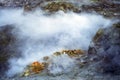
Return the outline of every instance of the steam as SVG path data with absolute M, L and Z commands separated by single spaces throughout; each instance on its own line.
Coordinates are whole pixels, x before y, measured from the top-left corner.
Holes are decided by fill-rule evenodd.
M 19 49 L 20 49 L 22 53 L 22 57 L 18 58 L 13 58 L 9 60 L 10 66 L 11 67 L 7 73 L 8 76 L 10 76 L 14 75 L 23 71 L 24 67 L 32 62 L 36 61 L 42 61 L 41 58 L 45 56 L 50 55 L 55 52 L 64 49 L 82 49 L 87 50 L 91 40 L 99 28 L 107 27 L 112 24 L 110 20 L 106 19 L 99 15 L 94 14 L 90 14 L 84 13 L 78 14 L 70 12 L 69 13 L 65 13 L 61 11 L 58 12 L 53 15 L 44 15 L 46 14 L 42 11 L 40 10 L 34 11 L 36 12 L 24 13 L 22 9 L 10 9 L 8 10 L 0 10 L 0 26 L 7 25 L 5 24 L 10 24 L 14 25 L 16 29 L 12 32 L 14 32 L 13 34 L 19 39 L 17 40 L 21 40 L 21 43 L 16 43 L 18 44 L 22 44 Z M 59 63 L 59 61 L 56 62 Z
M 56 56 L 53 57 L 49 60 L 50 64 L 48 67 L 49 73 L 53 74 L 54 75 L 64 73 L 70 72 L 74 66 L 75 64 L 75 63 L 74 59 L 70 58 L 67 54 L 62 54 L 64 55 Z

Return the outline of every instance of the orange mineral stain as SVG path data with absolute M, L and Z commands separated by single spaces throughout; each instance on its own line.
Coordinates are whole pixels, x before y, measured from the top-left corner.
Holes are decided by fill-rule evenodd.
M 43 69 L 44 71 L 44 64 L 41 63 L 37 61 L 35 63 L 34 61 L 31 65 L 32 72 L 36 73 L 36 74 L 42 71 Z

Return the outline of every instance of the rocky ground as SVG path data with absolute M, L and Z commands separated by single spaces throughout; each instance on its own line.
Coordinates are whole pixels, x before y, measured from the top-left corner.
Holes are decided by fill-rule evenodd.
M 120 19 L 119 21 L 120 15 L 120 1 L 118 0 L 91 0 L 93 1 L 89 4 L 84 4 L 75 6 L 74 4 L 62 2 L 60 4 L 56 3 L 49 3 L 49 5 L 43 6 L 46 2 L 49 2 L 53 0 L 0 0 L 0 8 L 23 8 L 27 11 L 31 11 L 40 6 L 44 10 L 49 12 L 53 14 L 55 12 L 59 10 L 64 10 L 62 11 L 66 12 L 70 10 L 77 13 L 84 12 L 91 13 L 100 14 L 107 18 L 112 19 L 114 19 L 119 20 L 113 25 L 111 25 L 111 27 L 103 29 L 99 29 L 98 31 L 91 42 L 89 49 L 82 57 L 79 57 L 75 58 L 75 62 L 76 66 L 68 73 L 55 75 L 49 74 L 48 74 L 45 69 L 41 74 L 32 75 L 28 77 L 23 77 L 19 76 L 11 78 L 3 77 L 4 72 L 8 69 L 8 65 L 9 65 L 7 62 L 9 58 L 15 56 L 17 57 L 20 55 L 16 54 L 16 53 L 20 52 L 12 49 L 17 46 L 18 46 L 16 40 L 12 31 L 15 28 L 11 25 L 7 25 L 4 27 L 0 27 L 0 54 L 0 71 L 1 71 L 0 75 L 0 80 L 45 80 L 120 80 L 120 35 Z M 10 52 L 11 53 L 14 54 L 11 56 Z M 56 5 L 59 5 L 59 6 L 56 7 Z M 77 1 L 81 2 L 79 0 Z

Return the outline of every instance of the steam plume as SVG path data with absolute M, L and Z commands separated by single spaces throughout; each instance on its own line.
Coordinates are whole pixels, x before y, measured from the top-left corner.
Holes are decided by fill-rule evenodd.
M 99 15 L 94 14 L 90 14 L 84 13 L 78 14 L 70 12 L 69 13 L 57 12 L 56 14 L 48 16 L 44 14 L 44 12 L 40 10 L 38 10 L 34 12 L 23 14 L 24 13 L 22 9 L 10 9 L 8 10 L 0 10 L 0 26 L 6 25 L 7 24 L 11 24 L 15 26 L 16 27 L 15 31 L 13 31 L 15 36 L 19 39 L 17 40 L 22 40 L 22 42 L 16 44 L 22 44 L 20 47 L 20 49 L 22 53 L 22 57 L 18 58 L 13 58 L 9 60 L 10 66 L 10 68 L 8 72 L 7 71 L 7 75 L 11 76 L 22 71 L 23 71 L 24 67 L 30 63 L 37 60 L 42 62 L 41 58 L 47 55 L 51 55 L 54 52 L 64 49 L 82 49 L 87 50 L 91 40 L 95 34 L 98 29 L 103 27 L 107 27 L 112 24 L 111 21 L 106 19 Z

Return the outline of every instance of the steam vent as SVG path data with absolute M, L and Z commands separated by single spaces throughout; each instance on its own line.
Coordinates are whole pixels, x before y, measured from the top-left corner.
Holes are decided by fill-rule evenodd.
M 0 0 L 0 80 L 120 80 L 120 0 Z

